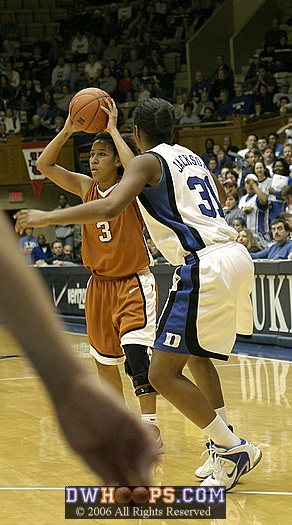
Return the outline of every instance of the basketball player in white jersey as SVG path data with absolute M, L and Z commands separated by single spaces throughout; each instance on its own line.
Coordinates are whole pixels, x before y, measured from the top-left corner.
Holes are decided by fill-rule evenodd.
M 253 278 L 253 263 L 247 251 L 236 240 L 237 232 L 226 224 L 219 198 L 219 184 L 211 174 L 200 157 L 185 147 L 172 143 L 174 116 L 174 107 L 165 100 L 153 98 L 139 103 L 134 113 L 134 131 L 137 143 L 143 154 L 130 161 L 118 186 L 104 201 L 87 203 L 62 211 L 42 212 L 38 210 L 22 210 L 16 214 L 16 230 L 21 232 L 24 227 L 33 225 L 42 227 L 62 221 L 88 223 L 116 218 L 137 195 L 141 211 L 152 239 L 165 258 L 173 265 L 177 266 L 169 296 L 160 319 L 150 367 L 150 382 L 167 400 L 204 431 L 210 440 L 215 458 L 214 470 L 201 484 L 207 486 L 225 486 L 228 491 L 235 486 L 241 476 L 255 467 L 261 458 L 261 451 L 245 440 L 236 436 L 214 410 L 201 390 L 182 373 L 190 357 L 227 360 L 235 342 L 236 334 L 248 335 L 252 334 L 252 314 L 250 298 Z

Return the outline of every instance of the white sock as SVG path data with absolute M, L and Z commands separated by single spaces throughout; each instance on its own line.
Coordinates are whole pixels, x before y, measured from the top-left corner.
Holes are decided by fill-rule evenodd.
M 228 419 L 227 410 L 226 406 L 222 406 L 222 407 L 215 409 L 214 409 L 217 415 L 218 414 L 221 418 L 226 424 L 228 427 Z
M 241 440 L 232 432 L 224 422 L 218 414 L 215 418 L 206 428 L 202 429 L 205 434 L 214 441 L 215 445 L 222 446 L 229 449 L 240 444 Z
M 141 420 L 145 422 L 145 423 L 149 423 L 153 425 L 158 426 L 158 421 L 156 413 L 152 414 L 141 414 Z

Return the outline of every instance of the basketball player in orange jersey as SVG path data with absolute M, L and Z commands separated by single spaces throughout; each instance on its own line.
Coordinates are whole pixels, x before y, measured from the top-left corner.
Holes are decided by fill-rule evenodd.
M 156 392 L 147 379 L 149 363 L 148 348 L 153 346 L 155 338 L 156 316 L 156 289 L 154 276 L 149 268 L 151 261 L 143 236 L 143 220 L 135 200 L 127 208 L 120 217 L 112 221 L 105 221 L 83 225 L 82 238 L 82 256 L 84 265 L 93 272 L 88 284 L 86 299 L 86 322 L 91 354 L 94 356 L 100 378 L 106 380 L 123 395 L 123 387 L 118 365 L 125 361 L 125 370 L 132 380 L 140 405 L 142 421 L 151 424 L 150 428 L 156 439 L 159 453 L 163 453 L 163 446 L 156 413 Z M 77 128 L 68 117 L 62 130 L 46 147 L 37 162 L 38 169 L 48 178 L 63 189 L 79 196 L 85 202 L 106 198 L 119 181 L 126 165 L 139 151 L 133 138 L 125 135 L 125 142 L 119 140 L 119 152 L 115 147 L 115 138 L 120 136 L 116 126 L 117 118 L 117 108 L 113 105 L 110 112 L 107 131 L 98 133 L 95 138 L 90 153 L 90 166 L 92 177 L 83 174 L 71 172 L 55 163 L 62 147 Z

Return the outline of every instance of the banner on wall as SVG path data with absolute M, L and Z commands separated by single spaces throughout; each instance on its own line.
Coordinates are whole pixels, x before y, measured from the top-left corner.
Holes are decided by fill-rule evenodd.
M 22 150 L 26 164 L 28 172 L 32 185 L 34 193 L 35 199 L 38 200 L 40 196 L 43 187 L 45 176 L 38 170 L 36 166 L 36 162 L 43 150 L 49 142 L 44 142 L 22 143 Z

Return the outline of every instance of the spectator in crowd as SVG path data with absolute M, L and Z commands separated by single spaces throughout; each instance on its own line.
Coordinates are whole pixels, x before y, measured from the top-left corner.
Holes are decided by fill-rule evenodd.
M 12 86 L 16 93 L 20 85 L 20 76 L 18 72 L 14 69 L 11 61 L 7 61 L 6 64 L 5 73 L 11 86 Z
M 244 227 L 239 231 L 237 239 L 238 240 L 236 241 L 245 246 L 250 253 L 255 253 L 260 252 L 262 248 L 259 245 L 256 241 L 252 233 L 249 229 Z
M 281 191 L 283 187 L 287 185 L 292 186 L 292 177 L 290 177 L 289 166 L 285 159 L 279 156 L 273 163 L 272 172 L 272 183 L 269 189 L 270 209 L 270 220 L 274 219 L 282 210 L 282 200 Z
M 230 94 L 231 100 L 233 99 L 234 93 L 234 85 L 233 80 L 228 74 L 226 70 L 222 67 L 217 70 L 210 92 L 210 98 L 214 103 L 216 107 L 220 101 L 220 93 L 222 89 L 227 90 Z
M 64 253 L 64 248 L 63 244 L 61 240 L 55 240 L 51 245 L 52 257 L 47 259 L 46 262 L 47 264 L 51 264 L 55 266 L 65 266 L 74 265 L 73 261 L 72 263 L 72 258 Z
M 181 54 L 181 63 L 186 64 L 186 44 L 194 34 L 195 30 L 194 26 L 188 16 L 184 16 L 180 25 L 177 27 L 174 35 L 173 48 Z
M 29 64 L 28 60 L 25 55 L 24 55 L 21 47 L 15 47 L 13 54 L 10 58 L 9 61 L 11 62 L 13 69 L 17 71 L 19 74 L 21 82 L 22 83 L 29 78 Z
M 268 85 L 264 83 L 260 83 L 258 88 L 258 92 L 253 97 L 254 105 L 257 101 L 258 102 L 260 103 L 263 109 L 263 113 L 272 113 L 277 111 L 277 107 L 275 103 L 274 105 L 273 98 L 273 94 L 268 91 Z
M 231 97 L 228 89 L 221 89 L 219 95 L 219 99 L 216 111 L 217 118 L 220 122 L 221 121 L 229 120 L 232 114 L 232 112 L 230 102 Z
M 38 246 L 38 241 L 36 237 L 34 235 L 34 228 L 30 227 L 29 227 L 24 230 L 24 234 L 20 239 L 18 244 L 21 252 L 26 258 L 27 263 L 30 264 L 32 263 L 31 257 L 31 253 L 34 247 Z
M 201 97 L 201 92 L 206 90 L 209 94 L 210 92 L 210 82 L 204 79 L 204 76 L 201 70 L 196 70 L 195 75 L 195 80 L 191 87 L 190 94 L 191 99 L 195 101 L 197 103 L 200 101 Z
M 233 223 L 234 219 L 241 218 L 245 218 L 245 216 L 243 212 L 238 206 L 240 195 L 238 189 L 232 189 L 227 195 L 225 203 L 224 212 L 225 219 L 227 223 L 229 226 L 233 226 Z
M 101 62 L 97 60 L 97 56 L 93 53 L 89 53 L 88 60 L 86 64 L 85 63 L 84 73 L 88 88 L 89 87 L 94 86 L 96 82 L 100 77 L 102 72 L 103 66 Z
M 234 163 L 232 159 L 227 153 L 221 145 L 217 153 L 217 157 L 219 168 L 221 171 L 222 167 L 226 167 L 230 169 L 234 168 Z
M 272 178 L 269 171 L 266 166 L 264 161 L 262 160 L 256 160 L 254 164 L 254 172 L 255 174 L 258 178 L 259 183 L 259 187 L 265 194 L 269 195 L 269 190 L 272 184 Z
M 166 259 L 163 257 L 161 253 L 156 246 L 151 238 L 148 238 L 146 242 L 150 252 L 154 261 L 154 263 L 166 263 Z
M 16 101 L 16 108 L 19 109 L 25 108 L 27 115 L 28 121 L 31 122 L 32 116 L 36 113 L 37 109 L 37 105 L 40 97 L 39 93 L 36 90 L 33 80 L 27 79 L 20 89 Z
M 245 142 L 245 148 L 238 150 L 237 154 L 241 156 L 241 157 L 245 157 L 245 154 L 250 150 L 253 148 L 255 148 L 257 145 L 258 136 L 256 134 L 252 133 L 248 135 Z
M 45 235 L 42 234 L 38 235 L 37 240 L 38 244 L 32 249 L 31 254 L 31 260 L 32 264 L 41 265 L 49 259 L 51 259 L 53 256 L 50 246 L 46 241 Z
M 211 173 L 217 177 L 219 177 L 218 176 L 220 172 L 217 157 L 214 155 L 210 156 L 208 166 L 208 167 Z
M 253 111 L 253 102 L 252 97 L 248 94 L 244 94 L 244 84 L 240 82 L 235 85 L 235 96 L 231 99 L 230 104 L 231 112 L 231 116 L 236 117 L 234 116 L 250 115 Z
M 109 65 L 111 59 L 115 59 L 118 66 L 121 62 L 122 58 L 122 52 L 121 48 L 117 45 L 116 41 L 117 40 L 113 37 L 109 39 L 109 43 L 108 44 L 105 48 L 102 59 L 104 65 L 110 66 Z
M 228 152 L 226 153 L 237 153 L 239 150 L 240 149 L 236 146 L 232 144 L 232 140 L 230 136 L 226 135 L 225 135 L 222 140 L 222 144 L 223 148 Z
M 72 61 L 78 64 L 82 62 L 86 62 L 87 60 L 88 54 L 89 42 L 88 37 L 79 30 L 77 30 L 75 36 L 72 40 L 71 47 L 72 57 Z
M 288 224 L 282 219 L 275 218 L 271 222 L 271 227 L 272 237 L 275 242 L 269 247 L 256 253 L 251 253 L 252 259 L 266 259 L 273 260 L 288 259 L 292 252 L 292 240 L 290 240 L 290 233 Z
M 251 87 L 251 91 L 253 96 L 258 95 L 260 87 L 263 83 L 267 88 L 269 93 L 271 93 L 275 94 L 277 90 L 277 82 L 273 75 L 269 72 L 266 69 L 265 65 L 263 64 L 259 67 L 258 72 L 258 74 L 252 86 Z
M 281 97 L 284 96 L 288 97 L 289 102 L 292 102 L 292 93 L 289 93 L 289 87 L 290 89 L 289 80 L 287 79 L 283 79 L 280 84 L 280 90 L 274 95 L 273 100 L 274 104 L 279 108 L 280 102 Z
M 61 87 L 61 92 L 56 100 L 56 104 L 58 109 L 58 114 L 60 114 L 56 116 L 62 116 L 60 117 L 66 118 L 68 114 L 69 106 L 72 99 L 72 92 L 71 94 L 69 88 L 68 84 L 64 83 Z
M 196 104 L 192 98 L 193 105 L 195 103 L 197 106 L 196 112 L 197 116 L 201 119 L 203 119 L 205 115 L 205 108 L 210 108 L 213 112 L 215 108 L 215 107 L 213 102 L 210 99 L 209 93 L 206 91 L 202 91 L 200 95 L 200 99 L 198 103 Z
M 211 157 L 213 156 L 213 148 L 215 143 L 214 139 L 210 138 L 207 138 L 205 142 L 205 151 L 201 156 L 201 157 L 204 161 L 207 166 Z
M 274 50 L 280 46 L 282 37 L 287 37 L 287 32 L 279 27 L 281 22 L 279 17 L 275 16 L 271 22 L 271 30 L 267 31 L 265 37 L 264 47 L 265 57 L 270 56 L 272 58 Z
M 133 90 L 134 82 L 129 68 L 125 68 L 123 69 L 122 78 L 119 80 L 118 85 L 118 102 L 122 102 L 133 101 Z
M 274 50 L 272 57 L 272 63 L 271 65 L 273 73 L 281 72 L 285 71 L 286 72 L 292 72 L 292 58 L 291 47 L 288 43 L 287 36 L 283 35 L 280 40 L 280 45 L 276 48 Z
M 5 111 L 5 116 L 1 119 L 5 125 L 6 129 L 6 134 L 9 135 L 14 135 L 19 134 L 21 130 L 21 126 L 19 118 L 14 114 L 14 110 L 10 107 L 7 107 Z
M 292 214 L 292 186 L 290 185 L 285 185 L 281 190 L 281 198 L 284 204 L 284 211 Z
M 249 91 L 254 84 L 257 78 L 259 69 L 263 63 L 260 58 L 258 54 L 254 54 L 249 68 L 245 76 L 244 83 L 245 89 Z
M 201 123 L 207 124 L 208 123 L 212 123 L 217 121 L 217 118 L 213 109 L 209 107 L 206 107 L 204 111 L 204 115 L 202 119 L 201 118 Z
M 238 232 L 240 232 L 245 226 L 246 228 L 246 218 L 244 217 L 238 217 L 234 219 L 233 218 L 232 227 Z
M 72 246 L 70 247 L 74 248 L 74 225 L 73 225 L 67 224 L 69 225 L 57 225 L 55 229 L 55 233 L 56 239 L 61 240 L 62 244 L 62 246 L 66 244 Z M 58 210 L 65 209 L 70 207 L 70 205 L 68 204 L 66 195 L 64 193 L 60 193 L 58 199 L 59 205 L 54 209 Z
M 284 212 L 280 212 L 276 218 L 278 219 L 282 219 L 288 224 L 289 230 L 289 239 L 292 240 L 292 213 L 285 211 Z
M 164 64 L 158 64 L 157 69 L 157 73 L 153 76 L 154 82 L 154 88 L 156 96 L 167 100 L 172 102 L 174 91 L 174 84 L 173 75 L 167 72 Z
M 200 118 L 196 115 L 193 112 L 194 107 L 192 102 L 186 102 L 184 105 L 184 111 L 185 115 L 180 118 L 179 123 L 179 124 L 184 126 L 184 127 L 188 125 L 192 128 L 193 128 L 195 124 L 199 124 L 200 122 Z
M 47 135 L 48 135 L 49 132 L 47 127 L 42 124 L 40 117 L 38 114 L 36 114 L 32 116 L 32 125 L 28 127 L 28 129 L 27 134 L 32 137 L 41 137 Z
M 81 74 L 76 63 L 72 62 L 70 65 L 70 70 L 69 81 L 69 92 L 74 93 L 81 89 Z
M 57 65 L 53 68 L 51 78 L 51 83 L 56 93 L 57 92 L 61 92 L 63 83 L 68 83 L 71 70 L 69 64 L 67 64 L 64 57 L 63 56 L 59 56 Z
M 243 195 L 246 193 L 245 188 L 245 179 L 248 174 L 253 173 L 254 173 L 254 167 L 255 163 L 259 160 L 263 160 L 263 157 L 260 151 L 256 148 L 252 148 L 252 149 L 248 151 L 245 155 L 245 158 L 247 162 L 248 163 L 246 167 L 241 170 L 239 185 L 240 187 Z
M 273 175 L 273 164 L 275 160 L 275 152 L 273 147 L 269 145 L 264 149 L 263 154 L 263 159 L 266 167 L 269 171 L 271 176 Z
M 268 134 L 268 141 L 269 145 L 273 147 L 275 155 L 276 158 L 282 155 L 283 153 L 283 145 L 279 143 L 279 136 L 277 132 L 273 132 L 273 131 Z
M 163 56 L 163 54 L 159 52 L 156 48 L 153 48 L 151 52 L 151 53 L 150 57 L 146 57 L 144 61 L 144 64 L 148 66 L 152 75 L 156 75 L 158 72 L 158 66 L 161 65 L 165 66 Z
M 252 113 L 248 116 L 247 116 L 245 120 L 247 124 L 257 122 L 266 118 L 266 115 L 265 115 L 262 103 L 260 101 L 256 101 L 255 100 L 253 113 Z
M 224 70 L 227 76 L 227 77 L 232 85 L 234 84 L 234 73 L 231 67 L 225 62 L 225 58 L 222 54 L 218 54 L 216 58 L 216 68 L 213 75 L 213 78 L 216 78 L 217 74 L 218 74 L 219 70 Z
M 161 47 L 159 43 L 153 38 L 153 34 L 149 30 L 145 30 L 143 34 L 141 44 L 139 48 L 140 50 L 139 54 L 142 59 L 146 58 L 151 57 L 152 49 L 156 49 L 159 55 L 163 54 L 162 53 Z
M 15 95 L 15 91 L 11 85 L 10 84 L 8 78 L 6 74 L 2 73 L 0 76 L 0 101 L 2 101 L 2 107 L 0 107 L 0 111 L 4 111 L 6 107 L 13 104 L 13 100 Z
M 262 153 L 269 144 L 268 139 L 266 136 L 262 135 L 258 137 L 257 145 L 257 149 Z
M 37 114 L 38 114 L 40 118 L 42 123 L 47 126 L 49 126 L 54 123 L 53 122 L 58 113 L 58 108 L 55 101 L 54 100 L 53 95 L 51 91 L 47 89 L 43 91 L 42 96 L 42 102 L 37 109 Z
M 50 63 L 47 57 L 43 54 L 40 45 L 35 45 L 32 53 L 28 59 L 31 73 L 30 74 L 32 80 L 39 82 L 42 90 L 49 86 L 51 82 L 51 76 Z
M 139 76 L 141 75 L 144 62 L 139 56 L 138 51 L 136 48 L 134 48 L 130 50 L 130 59 L 125 63 L 125 67 L 127 67 L 131 72 L 132 77 Z
M 59 115 L 57 115 L 54 120 L 53 126 L 51 130 L 51 134 L 56 135 L 60 132 L 64 125 L 65 120 L 63 116 Z
M 269 214 L 268 197 L 259 187 L 258 177 L 254 174 L 248 174 L 245 180 L 246 195 L 241 196 L 239 202 L 239 207 L 244 213 L 246 215 L 247 227 L 258 240 L 258 235 L 261 240 L 261 244 L 264 245 L 265 240 L 269 240 Z
M 292 143 L 292 115 L 288 117 L 288 122 L 283 126 L 278 129 L 277 133 L 280 137 L 282 133 L 283 134 L 284 134 L 286 143 Z
M 97 86 L 108 93 L 109 94 L 114 97 L 117 90 L 118 83 L 116 79 L 111 73 L 109 66 L 104 66 L 103 69 L 101 76 L 96 82 Z
M 284 143 L 283 148 L 283 158 L 285 159 L 289 166 L 290 175 L 291 175 L 292 167 L 292 141 L 291 143 L 287 142 L 288 143 Z

